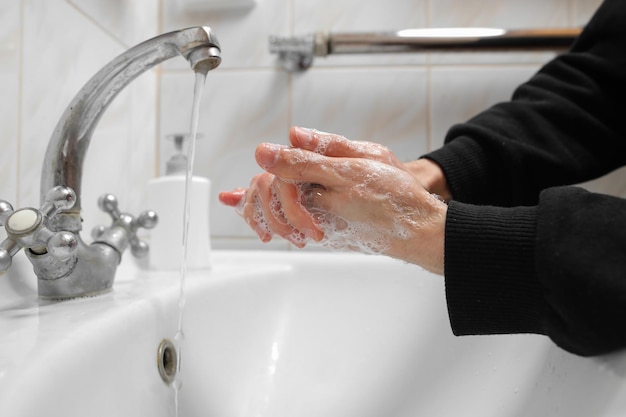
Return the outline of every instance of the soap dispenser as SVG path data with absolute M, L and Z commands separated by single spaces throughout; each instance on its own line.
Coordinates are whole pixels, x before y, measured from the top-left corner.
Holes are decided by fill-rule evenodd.
M 165 175 L 151 180 L 148 186 L 148 207 L 157 212 L 159 219 L 158 225 L 150 231 L 150 239 L 149 262 L 150 269 L 159 270 L 180 270 L 183 259 L 183 243 L 184 211 L 186 187 L 187 157 L 183 152 L 183 144 L 187 136 L 183 134 L 178 134 L 170 136 L 174 140 L 175 154 L 167 161 Z M 208 178 L 193 175 L 191 179 L 190 196 L 190 212 L 186 259 L 186 269 L 202 269 L 210 267 L 210 245 L 209 212 L 210 182 Z

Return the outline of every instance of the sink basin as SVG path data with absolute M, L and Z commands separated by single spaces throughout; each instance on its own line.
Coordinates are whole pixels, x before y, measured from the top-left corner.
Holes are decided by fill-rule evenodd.
M 28 269 L 18 265 L 0 279 L 0 416 L 176 416 L 175 402 L 180 416 L 237 417 L 280 417 L 553 416 L 622 416 L 626 409 L 626 355 L 620 354 L 596 358 L 578 358 L 559 349 L 547 338 L 534 335 L 454 337 L 449 329 L 442 278 L 407 264 L 382 257 L 334 253 L 217 251 L 212 254 L 213 268 L 209 271 L 190 271 L 186 280 L 179 380 L 182 385 L 178 393 L 161 379 L 157 366 L 158 346 L 163 339 L 174 340 L 178 325 L 180 284 L 178 273 L 143 271 L 123 262 L 113 292 L 99 297 L 52 303 L 38 300 Z

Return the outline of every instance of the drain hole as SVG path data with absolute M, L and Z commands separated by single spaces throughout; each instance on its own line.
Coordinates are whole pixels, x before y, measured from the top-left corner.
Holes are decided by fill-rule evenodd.
M 163 339 L 159 345 L 158 350 L 157 358 L 159 374 L 165 383 L 169 385 L 175 380 L 178 367 L 178 359 L 176 349 L 173 343 L 167 339 Z

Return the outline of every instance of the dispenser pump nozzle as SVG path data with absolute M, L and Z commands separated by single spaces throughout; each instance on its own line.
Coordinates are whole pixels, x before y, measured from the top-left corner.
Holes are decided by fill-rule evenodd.
M 166 175 L 178 175 L 185 174 L 187 169 L 187 158 L 183 152 L 183 145 L 185 138 L 185 134 L 175 134 L 168 137 L 174 140 L 175 150 L 175 154 L 167 161 L 166 166 Z

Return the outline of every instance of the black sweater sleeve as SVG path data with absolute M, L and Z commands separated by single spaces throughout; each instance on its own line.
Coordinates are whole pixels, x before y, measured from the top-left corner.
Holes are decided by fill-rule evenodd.
M 626 0 L 607 0 L 596 13 L 570 51 L 556 58 L 543 67 L 535 76 L 516 90 L 511 101 L 498 104 L 465 123 L 452 127 L 446 138 L 446 146 L 428 156 L 442 166 L 455 200 L 479 204 L 490 204 L 505 206 L 536 204 L 539 192 L 548 187 L 582 182 L 602 175 L 626 163 L 626 52 Z
M 452 328 L 455 334 L 533 333 L 548 334 L 560 347 L 581 355 L 594 355 L 626 347 L 626 331 L 623 322 L 626 318 L 626 200 L 591 193 L 564 185 L 595 177 L 626 164 L 626 100 L 626 0 L 606 0 L 570 51 L 556 58 L 539 71 L 530 81 L 517 89 L 512 100 L 495 106 L 469 121 L 450 130 L 444 147 L 426 156 L 442 166 L 454 198 L 449 207 L 446 225 L 445 256 L 446 295 Z
M 593 193 L 574 187 L 557 187 L 542 191 L 537 207 L 499 207 L 474 205 L 452 201 L 449 206 L 446 228 L 445 253 L 446 296 L 452 330 L 457 335 L 520 333 L 546 334 L 557 344 L 568 351 L 581 355 L 595 355 L 626 348 L 626 200 Z

